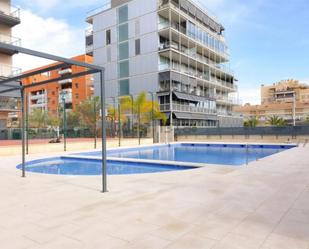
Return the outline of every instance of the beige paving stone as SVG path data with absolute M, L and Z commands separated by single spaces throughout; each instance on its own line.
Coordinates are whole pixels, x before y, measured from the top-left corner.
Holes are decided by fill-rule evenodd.
M 151 234 L 166 240 L 175 240 L 191 230 L 193 226 L 192 224 L 187 223 L 179 221 L 177 221 L 169 224 L 151 232 L 150 234 Z
M 202 249 L 200 248 L 206 249 L 210 249 L 214 247 L 218 242 L 218 241 L 203 237 L 198 236 L 190 233 L 191 234 L 187 234 L 181 237 L 176 241 L 171 243 L 166 247 L 164 248 L 169 249 L 189 249 L 187 248 L 194 249 Z
M 260 248 L 263 241 L 252 240 L 252 238 L 246 236 L 230 233 L 232 234 L 229 234 L 222 240 L 216 245 L 211 249 L 258 249 Z
M 273 233 L 273 234 L 270 235 L 264 243 L 262 247 L 264 249 L 308 249 L 309 243 L 308 241 L 301 240 L 289 237 L 283 236 L 282 235 Z

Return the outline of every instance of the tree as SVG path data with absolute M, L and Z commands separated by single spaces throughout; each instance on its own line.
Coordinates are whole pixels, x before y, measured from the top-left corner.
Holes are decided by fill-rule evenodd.
M 29 126 L 34 128 L 38 128 L 40 129 L 45 128 L 47 127 L 48 119 L 48 115 L 46 111 L 41 109 L 35 108 L 37 109 L 32 110 L 32 111 L 29 116 Z
M 278 115 L 274 115 L 269 118 L 267 123 L 272 126 L 283 127 L 281 126 L 286 126 L 287 124 L 286 120 L 283 119 L 283 118 L 276 116 Z
M 152 114 L 155 121 L 156 120 L 160 120 L 164 123 L 166 123 L 167 118 L 165 114 L 161 113 L 159 103 L 156 101 L 148 100 L 147 98 L 147 94 L 146 92 L 142 92 L 136 97 L 138 98 L 131 100 L 133 99 L 129 96 L 123 97 L 121 100 L 121 107 L 122 111 L 127 112 L 129 113 L 133 111 L 133 115 L 136 115 L 139 122 L 146 123 L 148 123 L 152 121 Z
M 80 105 L 78 106 L 76 111 L 82 124 L 83 125 L 88 128 L 94 133 L 96 132 L 97 126 L 97 122 L 100 118 L 100 101 L 99 97 L 92 97 L 80 103 Z M 76 116 L 72 116 L 72 118 L 76 119 L 77 117 Z
M 250 128 L 254 128 L 259 124 L 259 120 L 255 117 L 251 117 L 251 118 L 245 121 L 244 123 L 244 127 Z
M 309 124 L 309 116 L 307 116 L 305 120 L 307 124 L 308 122 Z

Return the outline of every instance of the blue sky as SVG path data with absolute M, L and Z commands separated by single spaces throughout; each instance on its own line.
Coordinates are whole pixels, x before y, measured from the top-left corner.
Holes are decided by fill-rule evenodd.
M 239 80 L 240 97 L 244 102 L 259 103 L 259 89 L 261 84 L 269 84 L 284 79 L 294 78 L 309 83 L 309 0 L 303 0 L 223 0 L 200 0 L 219 20 L 226 28 L 226 38 L 231 54 L 231 66 Z M 68 56 L 83 52 L 84 30 L 86 26 L 85 17 L 87 12 L 103 4 L 105 0 L 67 0 L 63 1 L 57 0 L 16 0 L 12 2 L 23 9 L 22 19 L 23 24 L 16 28 L 15 35 L 22 38 L 24 47 L 29 46 L 42 50 Z M 17 58 L 16 61 L 19 67 L 26 60 Z M 37 63 L 31 63 L 27 60 L 28 67 Z M 37 32 L 36 26 L 42 32 Z M 49 37 L 46 45 L 46 37 Z

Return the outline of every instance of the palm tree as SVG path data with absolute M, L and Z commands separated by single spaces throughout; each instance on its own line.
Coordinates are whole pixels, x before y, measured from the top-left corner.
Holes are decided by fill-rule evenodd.
M 272 126 L 283 127 L 281 126 L 286 126 L 287 124 L 286 120 L 283 119 L 283 118 L 276 116 L 278 115 L 275 115 L 271 116 L 268 120 L 268 124 Z
M 108 108 L 108 116 L 111 122 L 115 125 L 115 121 L 118 120 L 120 115 L 120 123 L 126 123 L 129 119 L 129 115 L 135 116 L 137 120 L 137 124 L 136 126 L 138 135 L 140 131 L 141 124 L 147 124 L 154 120 L 161 120 L 165 124 L 167 119 L 166 115 L 160 112 L 159 102 L 155 101 L 149 100 L 148 101 L 146 92 L 141 92 L 135 99 L 130 96 L 123 96 L 119 97 L 119 103 L 118 108 L 110 106 Z
M 255 117 L 251 117 L 251 118 L 244 122 L 244 127 L 250 128 L 254 128 L 259 124 L 259 120 Z

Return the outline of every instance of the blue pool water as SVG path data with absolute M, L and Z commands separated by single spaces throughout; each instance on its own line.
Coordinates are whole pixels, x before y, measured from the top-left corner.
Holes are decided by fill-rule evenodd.
M 245 145 L 198 144 L 175 144 L 171 145 L 168 145 L 145 147 L 129 149 L 122 149 L 112 150 L 107 153 L 109 157 L 137 159 L 160 160 L 183 162 L 203 163 L 210 164 L 218 164 L 236 166 L 246 164 L 247 156 L 248 155 L 248 162 L 254 161 L 291 148 L 294 146 L 286 145 L 282 146 L 276 145 L 252 145 L 248 146 L 248 154 L 247 153 L 247 149 Z M 86 156 L 100 156 L 102 152 L 92 152 L 88 153 L 82 153 L 78 155 Z
M 81 159 L 76 159 L 70 158 L 60 157 L 58 158 L 53 158 L 33 161 L 26 164 L 26 171 L 31 172 L 48 174 L 69 175 L 101 175 L 102 171 L 101 164 L 101 160 Z M 194 167 L 179 166 L 167 165 L 162 165 L 125 162 L 115 162 L 107 161 L 107 174 L 110 175 L 138 174 L 147 173 L 152 173 L 172 171 L 194 169 Z M 17 168 L 21 170 L 21 165 L 18 165 Z
M 214 164 L 234 166 L 244 165 L 247 161 L 251 162 L 294 147 L 289 145 L 279 146 L 281 145 L 252 145 L 248 146 L 244 145 L 201 144 L 191 144 L 181 143 L 183 144 L 162 145 L 125 149 L 117 149 L 109 150 L 107 154 L 109 158 L 107 165 L 107 173 L 110 175 L 135 174 L 150 173 L 172 171 L 193 169 L 195 167 L 177 166 L 177 162 L 195 163 Z M 101 175 L 101 151 L 82 153 L 73 155 L 75 158 L 61 157 L 32 161 L 26 164 L 26 170 L 32 172 L 50 174 L 73 175 Z M 137 160 L 141 159 L 148 160 L 154 160 L 167 161 L 162 164 L 150 162 L 126 162 L 126 158 L 132 160 Z M 172 161 L 176 162 L 176 166 L 172 165 L 168 161 Z M 114 158 L 122 158 L 123 161 L 118 161 Z M 90 157 L 97 157 L 97 159 L 87 159 Z M 21 169 L 20 165 L 16 168 Z

